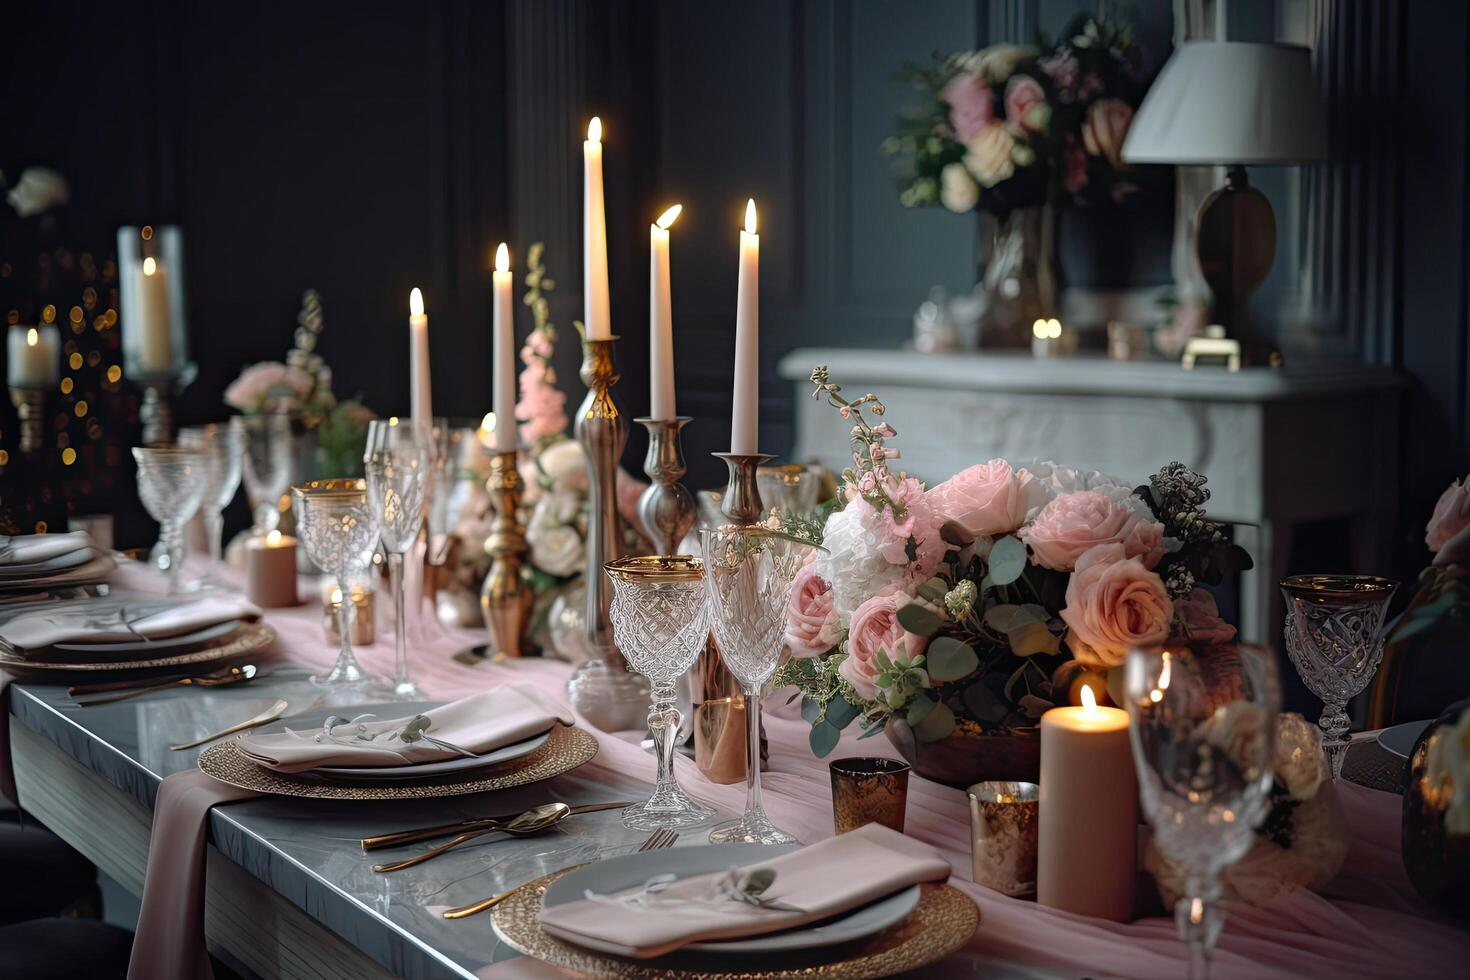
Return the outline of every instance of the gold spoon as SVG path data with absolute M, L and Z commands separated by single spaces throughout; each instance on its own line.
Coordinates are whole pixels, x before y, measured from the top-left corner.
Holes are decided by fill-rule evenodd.
M 242 722 L 196 740 L 169 746 L 172 751 L 180 751 L 195 747 L 222 737 L 263 725 L 280 718 L 288 707 L 288 701 L 280 698 L 268 709 Z
M 178 686 L 221 687 L 252 680 L 258 670 L 254 665 L 248 664 L 243 666 L 223 668 L 210 674 L 172 679 L 161 683 L 129 690 L 121 694 L 84 701 L 77 701 L 76 704 L 81 707 L 97 706 L 114 703 L 142 695 Z
M 461 834 L 440 845 L 426 850 L 410 858 L 396 862 L 375 865 L 372 870 L 382 873 L 392 872 L 415 866 L 469 841 L 493 832 L 501 832 L 517 836 L 528 836 L 542 832 L 572 814 L 572 808 L 565 803 L 557 802 L 533 807 L 504 822 L 488 822 L 484 827 Z

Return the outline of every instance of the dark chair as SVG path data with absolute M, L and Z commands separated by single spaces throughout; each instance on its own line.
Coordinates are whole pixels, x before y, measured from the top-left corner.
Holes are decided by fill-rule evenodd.
M 97 895 L 96 869 L 90 862 L 55 835 L 28 817 L 24 824 L 0 819 L 0 867 L 4 868 L 8 886 L 0 891 L 0 926 L 24 920 L 58 916 L 64 913 L 86 912 L 95 915 L 100 904 Z
M 133 935 L 124 929 L 94 920 L 67 918 L 41 918 L 0 927 L 0 980 L 73 980 L 82 976 L 92 980 L 108 980 L 127 977 Z

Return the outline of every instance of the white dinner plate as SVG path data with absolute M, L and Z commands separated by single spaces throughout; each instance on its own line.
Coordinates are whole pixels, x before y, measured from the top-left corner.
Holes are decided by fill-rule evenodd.
M 639 852 L 603 860 L 564 875 L 548 887 L 543 898 L 543 907 L 552 907 L 584 898 L 587 890 L 602 894 L 638 887 L 655 875 L 670 874 L 687 877 L 753 864 L 763 855 L 773 857 L 799 849 L 796 845 L 720 844 Z M 679 952 L 765 954 L 817 948 L 861 939 L 902 921 L 918 906 L 921 888 L 916 884 L 887 897 L 829 919 L 784 931 L 747 938 L 694 943 L 679 948 Z
M 1409 758 L 1418 739 L 1431 722 L 1426 720 L 1402 724 L 1385 729 L 1377 735 L 1378 744 L 1392 754 L 1405 759 Z

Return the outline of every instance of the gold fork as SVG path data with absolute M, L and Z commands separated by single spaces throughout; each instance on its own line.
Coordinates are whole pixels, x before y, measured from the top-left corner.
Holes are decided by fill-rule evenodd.
M 464 906 L 447 910 L 441 914 L 448 919 L 458 919 L 472 916 L 498 905 L 517 891 L 531 883 L 528 882 L 479 902 Z M 679 833 L 665 828 L 658 829 L 641 845 L 637 848 L 637 852 L 665 849 L 673 846 L 679 838 Z

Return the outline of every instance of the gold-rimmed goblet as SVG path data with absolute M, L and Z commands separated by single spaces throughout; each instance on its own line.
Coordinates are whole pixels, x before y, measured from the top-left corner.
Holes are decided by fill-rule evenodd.
M 184 543 L 183 528 L 198 509 L 206 488 L 206 459 L 200 451 L 176 446 L 133 447 L 140 498 L 146 510 L 160 525 L 159 555 L 158 563 L 167 573 L 170 594 L 180 591 L 180 569 L 183 561 Z
M 631 669 L 647 677 L 653 692 L 647 720 L 658 765 L 654 794 L 647 800 L 624 809 L 622 821 L 630 829 L 684 828 L 708 821 L 715 811 L 689 797 L 677 784 L 672 758 L 682 717 L 675 705 L 675 684 L 691 667 L 703 649 L 709 629 L 701 560 L 688 556 L 628 556 L 603 565 L 614 586 L 610 615 L 616 642 Z
M 379 693 L 386 685 L 378 678 L 365 672 L 357 662 L 351 644 L 351 626 L 356 604 L 344 598 L 351 596 L 351 581 L 368 565 L 379 538 L 379 524 L 367 497 L 366 481 L 362 479 L 323 479 L 292 486 L 293 506 L 296 511 L 298 535 L 308 555 L 323 571 L 336 577 L 338 589 L 345 600 L 338 604 L 338 626 L 341 644 L 337 661 L 329 672 L 312 678 L 314 684 L 336 688 L 366 689 L 362 693 Z

